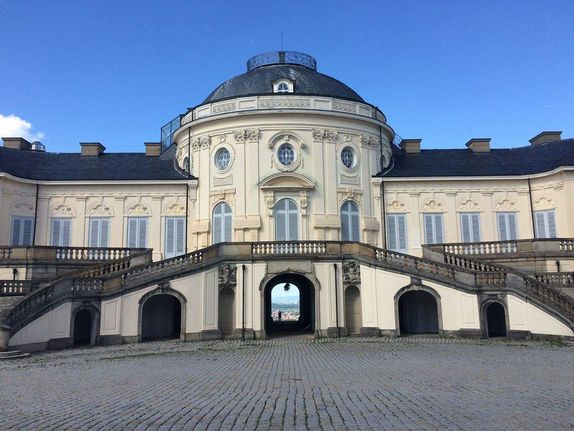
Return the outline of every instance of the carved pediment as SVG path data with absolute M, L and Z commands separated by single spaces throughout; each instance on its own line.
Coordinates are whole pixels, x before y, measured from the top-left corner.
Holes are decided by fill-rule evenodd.
M 315 188 L 315 184 L 309 179 L 302 175 L 290 172 L 284 173 L 277 173 L 270 176 L 260 182 L 259 186 L 262 190 L 281 191 L 306 190 L 311 190 Z

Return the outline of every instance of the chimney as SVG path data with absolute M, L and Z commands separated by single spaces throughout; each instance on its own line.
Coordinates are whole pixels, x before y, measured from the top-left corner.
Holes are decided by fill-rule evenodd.
M 104 153 L 105 149 L 105 148 L 101 143 L 97 142 L 86 142 L 82 143 L 83 142 L 80 143 L 81 149 L 81 156 L 92 157 L 97 157 Z
M 468 149 L 475 153 L 479 153 L 490 152 L 490 144 L 491 138 L 472 138 L 465 144 Z
M 4 143 L 4 147 L 8 148 L 24 150 L 30 150 L 32 145 L 32 144 L 23 138 L 21 137 L 3 137 L 2 139 Z
M 406 153 L 420 153 L 420 144 L 422 141 L 422 139 L 402 139 L 399 145 L 400 149 Z
M 151 157 L 157 157 L 161 155 L 161 147 L 162 149 L 161 143 L 153 142 L 148 142 L 144 143 L 146 149 L 145 154 L 146 156 Z
M 562 131 L 543 131 L 529 140 L 529 141 L 531 145 L 535 145 L 554 141 L 558 141 L 562 139 L 561 138 Z

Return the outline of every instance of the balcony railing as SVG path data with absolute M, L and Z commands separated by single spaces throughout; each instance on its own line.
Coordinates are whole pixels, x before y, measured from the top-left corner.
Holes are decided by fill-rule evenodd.
M 321 254 L 325 253 L 327 249 L 326 242 L 316 241 L 288 241 L 286 242 L 258 242 L 252 244 L 251 251 L 253 255 L 308 255 Z
M 560 287 L 574 287 L 574 272 L 549 272 L 547 273 L 543 273 L 535 274 L 534 277 L 539 281 L 548 285 Z
M 147 249 L 114 248 L 69 247 L 35 246 L 0 246 L 0 263 L 4 263 L 15 264 L 23 262 L 64 263 L 96 263 L 116 260 L 126 258 L 134 254 L 143 254 Z
M 31 281 L 27 280 L 0 280 L 0 296 L 22 296 L 28 294 L 31 290 Z
M 574 256 L 574 239 L 569 238 L 537 239 L 532 239 L 505 241 L 492 241 L 468 243 L 459 243 L 427 244 L 422 247 L 433 251 L 466 256 L 485 257 L 500 257 L 520 255 L 529 256 Z

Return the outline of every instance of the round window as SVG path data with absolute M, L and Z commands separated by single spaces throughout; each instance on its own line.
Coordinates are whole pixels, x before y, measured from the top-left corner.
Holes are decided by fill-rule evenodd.
M 280 146 L 278 150 L 277 155 L 279 161 L 283 166 L 288 166 L 294 163 L 295 157 L 295 152 L 293 147 L 289 144 L 285 143 Z
M 355 158 L 353 149 L 348 146 L 343 148 L 341 152 L 341 160 L 344 166 L 350 169 L 354 167 L 355 162 Z
M 225 170 L 229 166 L 230 160 L 230 154 L 227 148 L 221 148 L 215 152 L 215 163 L 216 167 L 220 170 Z

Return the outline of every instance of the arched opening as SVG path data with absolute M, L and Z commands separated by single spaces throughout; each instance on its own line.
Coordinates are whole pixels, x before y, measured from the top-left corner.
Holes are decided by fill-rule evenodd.
M 491 302 L 485 306 L 486 317 L 487 338 L 500 337 L 506 337 L 507 333 L 506 322 L 506 318 L 504 306 L 498 302 Z
M 412 290 L 406 292 L 400 296 L 398 304 L 400 333 L 401 335 L 416 334 L 438 334 L 439 329 L 438 320 L 438 310 L 436 298 L 431 293 L 421 290 Z
M 266 334 L 270 336 L 281 336 L 294 334 L 313 333 L 315 328 L 315 303 L 314 286 L 308 279 L 303 276 L 296 274 L 284 274 L 275 277 L 266 284 L 264 293 L 265 299 L 265 326 Z
M 358 207 L 355 202 L 351 201 L 345 201 L 341 207 L 341 237 L 342 241 L 360 241 L 359 211 Z
M 235 328 L 235 294 L 234 290 L 228 287 L 226 287 L 221 289 L 219 293 L 218 314 L 218 327 L 223 337 L 232 335 Z
M 213 214 L 213 219 L 212 241 L 214 245 L 221 242 L 232 242 L 232 211 L 230 206 L 226 202 L 221 202 L 214 207 Z
M 359 289 L 355 286 L 349 286 L 345 291 L 345 322 L 347 331 L 349 335 L 359 335 L 362 324 L 361 301 Z
M 75 315 L 74 319 L 74 323 L 73 346 L 79 346 L 92 345 L 93 343 L 92 337 L 93 329 L 93 318 L 92 314 L 89 310 L 84 308 L 78 311 Z
M 158 294 L 150 297 L 144 302 L 142 310 L 142 322 L 141 337 L 142 341 L 175 338 L 180 338 L 181 330 L 181 319 L 182 313 L 180 301 L 174 296 L 169 294 Z

